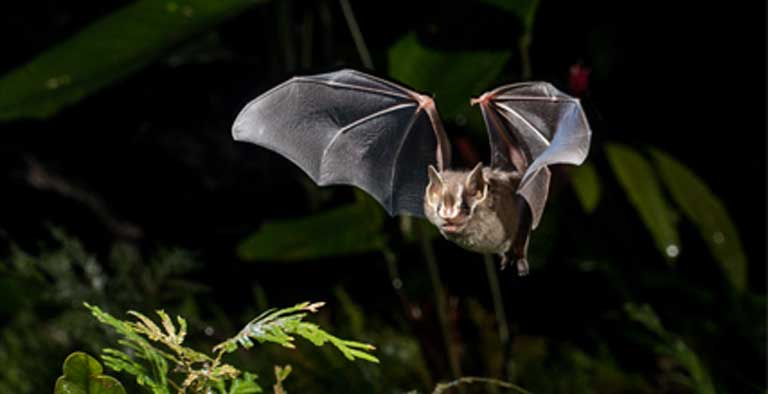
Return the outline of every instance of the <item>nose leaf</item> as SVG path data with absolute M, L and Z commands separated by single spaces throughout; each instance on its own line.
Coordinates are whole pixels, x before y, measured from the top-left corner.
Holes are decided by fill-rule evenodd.
M 458 209 L 452 206 L 448 206 L 444 204 L 440 209 L 439 212 L 440 217 L 444 219 L 452 219 L 458 216 Z

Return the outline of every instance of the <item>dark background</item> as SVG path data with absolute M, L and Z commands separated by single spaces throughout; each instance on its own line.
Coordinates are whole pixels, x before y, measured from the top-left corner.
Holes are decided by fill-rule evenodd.
M 591 159 L 602 185 L 601 201 L 593 213 L 582 210 L 569 184 L 569 170 L 558 169 L 554 194 L 541 229 L 533 234 L 531 277 L 518 278 L 509 270 L 499 272 L 512 338 L 510 346 L 514 368 L 493 369 L 491 359 L 509 356 L 486 351 L 496 323 L 481 324 L 470 315 L 480 309 L 492 317 L 493 307 L 481 258 L 435 237 L 433 244 L 449 302 L 454 345 L 461 349 L 463 373 L 509 378 L 535 392 L 696 392 L 701 387 L 677 382 L 677 374 L 691 379 L 685 364 L 648 343 L 646 330 L 623 315 L 624 303 L 650 304 L 670 333 L 684 341 L 702 361 L 718 392 L 765 392 L 766 186 L 765 3 L 670 4 L 666 2 L 542 1 L 536 14 L 530 50 L 532 79 L 547 80 L 568 92 L 573 64 L 590 70 L 588 89 L 579 92 L 594 130 Z M 356 383 L 348 391 L 428 389 L 433 382 L 449 378 L 428 272 L 421 249 L 400 233 L 397 220 L 387 219 L 382 229 L 397 257 L 403 290 L 393 290 L 384 257 L 375 252 L 280 262 L 278 258 L 245 262 L 237 245 L 267 221 L 303 218 L 356 200 L 349 187 L 316 188 L 288 161 L 259 147 L 232 142 L 229 129 L 244 103 L 290 76 L 346 66 L 364 68 L 337 2 L 277 1 L 258 4 L 185 38 L 149 63 L 45 119 L 12 118 L 0 124 L 0 240 L 9 262 L 19 249 L 40 258 L 59 245 L 51 227 L 64 230 L 98 260 L 108 260 L 117 244 L 130 245 L 152 265 L 152 255 L 173 247 L 189 251 L 197 263 L 178 276 L 192 287 L 157 287 L 157 297 L 127 296 L 112 306 L 117 314 L 123 309 L 189 311 L 191 301 L 200 320 L 237 327 L 265 301 L 279 307 L 307 299 L 331 301 L 326 321 L 351 335 L 338 288 L 367 316 L 362 339 L 386 341 L 374 333 L 393 332 L 415 346 L 426 373 L 396 372 L 397 360 L 378 372 L 354 378 L 355 371 L 328 373 L 321 385 L 297 368 L 296 386 L 326 393 L 346 378 Z M 748 286 L 743 292 L 732 289 L 693 223 L 679 219 L 682 255 L 672 266 L 666 263 L 616 178 L 602 148 L 606 142 L 620 143 L 642 152 L 650 146 L 667 152 L 701 177 L 723 204 L 739 233 L 748 262 Z M 522 71 L 517 42 L 526 30 L 523 22 L 512 14 L 485 2 L 353 2 L 355 14 L 379 75 L 388 76 L 388 49 L 412 31 L 424 47 L 445 52 L 491 50 L 511 53 L 494 84 L 520 80 Z M 0 36 L 4 37 L 0 74 L 11 72 L 129 2 L 28 2 L 5 6 L 0 16 Z M 44 336 L 52 330 L 45 323 L 80 302 L 56 302 L 56 296 L 29 299 L 25 291 L 44 292 L 57 283 L 54 275 L 28 288 L 25 276 L 5 267 L 6 301 L 0 311 L 0 328 L 13 335 L 21 309 L 36 311 L 30 324 Z M 51 346 L 46 377 L 55 377 L 67 350 L 102 346 L 102 338 L 78 338 Z M 465 139 L 482 156 L 487 149 L 482 131 L 446 120 L 449 134 Z M 311 57 L 297 55 L 308 14 L 313 21 Z M 33 360 L 36 352 L 12 352 L 6 343 L 6 354 Z M 36 392 L 45 386 L 32 385 L 17 392 Z M 523 359 L 543 345 L 544 355 Z M 323 375 L 322 363 L 306 368 Z M 413 308 L 422 308 L 425 316 L 414 319 Z M 535 376 L 560 376 L 554 383 Z M 604 367 L 618 372 L 605 379 Z M 391 347 L 406 346 L 392 338 Z M 116 268 L 104 267 L 108 278 Z

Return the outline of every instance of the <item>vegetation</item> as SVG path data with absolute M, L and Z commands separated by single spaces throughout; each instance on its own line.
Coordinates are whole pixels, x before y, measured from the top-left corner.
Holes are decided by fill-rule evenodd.
M 0 30 L 12 39 L 0 64 L 0 186 L 0 392 L 5 393 L 236 393 L 474 393 L 764 393 L 766 362 L 764 98 L 753 91 L 765 71 L 765 59 L 755 59 L 743 34 L 754 25 L 734 7 L 648 8 L 627 13 L 619 3 L 492 0 L 462 3 L 395 1 L 384 5 L 351 1 L 142 0 L 78 4 L 19 5 L 0 16 Z M 289 76 L 342 66 L 368 69 L 434 95 L 459 161 L 468 165 L 484 158 L 487 138 L 479 111 L 467 105 L 468 98 L 500 83 L 541 78 L 582 99 L 595 136 L 587 164 L 577 168 L 554 168 L 551 200 L 530 245 L 531 276 L 520 278 L 496 268 L 496 262 L 444 242 L 427 222 L 411 218 L 390 219 L 365 193 L 344 187 L 318 188 L 290 163 L 260 149 L 231 141 L 230 125 L 243 103 Z M 732 28 L 713 28 L 715 21 L 737 21 Z M 298 302 L 305 299 L 328 299 L 328 305 Z M 703 110 L 703 102 L 715 101 L 716 110 Z

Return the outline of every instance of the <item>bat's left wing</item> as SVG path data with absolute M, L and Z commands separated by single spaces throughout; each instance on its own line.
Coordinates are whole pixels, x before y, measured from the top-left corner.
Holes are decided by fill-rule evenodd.
M 518 228 L 512 243 L 512 250 L 519 274 L 524 275 L 528 272 L 527 251 L 530 232 L 538 226 L 547 201 L 551 174 L 548 165 L 567 164 L 579 165 L 584 161 L 589 151 L 591 131 L 579 100 L 563 93 L 547 82 L 526 82 L 502 86 L 486 93 L 471 102 L 480 105 L 487 128 L 491 147 L 491 167 L 517 171 L 523 174 L 517 189 L 518 201 Z
M 547 82 L 526 82 L 502 86 L 484 94 L 472 102 L 480 105 L 488 130 L 492 154 L 491 163 L 492 167 L 513 168 L 521 172 L 523 176 L 518 187 L 518 193 L 526 202 L 530 209 L 532 228 L 537 228 L 547 200 L 550 177 L 548 166 L 555 164 L 566 164 L 579 165 L 584 161 L 589 151 L 591 131 L 579 100 L 563 93 Z

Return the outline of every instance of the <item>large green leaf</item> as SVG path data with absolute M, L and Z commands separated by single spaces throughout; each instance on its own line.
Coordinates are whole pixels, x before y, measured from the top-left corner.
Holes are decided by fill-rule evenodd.
M 126 394 L 125 390 L 119 381 L 111 377 L 102 374 L 103 368 L 97 360 L 83 352 L 76 352 L 69 355 L 66 359 L 63 365 L 63 373 L 65 374 L 57 379 L 54 391 L 55 394 Z
M 596 208 L 600 200 L 602 191 L 601 186 L 597 172 L 594 167 L 590 162 L 584 162 L 581 166 L 575 167 L 571 173 L 571 183 L 575 191 L 577 197 L 584 211 L 591 214 Z
M 238 249 L 240 257 L 245 260 L 294 261 L 363 253 L 382 249 L 385 239 L 381 231 L 383 220 L 382 210 L 367 202 L 358 202 L 307 217 L 296 219 L 275 221 L 266 223 L 258 231 L 241 242 Z
M 745 290 L 747 283 L 747 262 L 738 232 L 722 202 L 709 188 L 704 181 L 684 165 L 667 154 L 657 149 L 651 149 L 651 153 L 662 180 L 669 190 L 672 197 L 687 218 L 696 225 L 711 252 L 720 264 L 731 282 L 736 289 Z
M 96 91 L 142 68 L 166 53 L 169 48 L 254 4 L 256 0 L 179 0 L 169 1 L 141 0 L 124 7 L 91 24 L 73 36 L 36 57 L 29 62 L 0 78 L 0 120 L 27 117 L 46 117 Z
M 471 94 L 478 95 L 488 88 L 496 81 L 511 54 L 506 51 L 477 51 L 443 52 L 428 48 L 421 44 L 415 34 L 407 34 L 389 49 L 388 58 L 389 74 L 394 78 L 412 86 L 418 90 L 433 93 L 441 114 L 451 119 L 461 115 L 465 120 L 471 108 L 469 102 Z
M 663 195 L 658 179 L 649 162 L 633 149 L 620 144 L 610 143 L 605 148 L 608 160 L 621 185 L 627 194 L 630 201 L 635 208 L 654 239 L 657 247 L 669 261 L 673 260 L 680 252 L 680 245 L 678 232 L 676 226 L 676 215 L 669 206 Z

